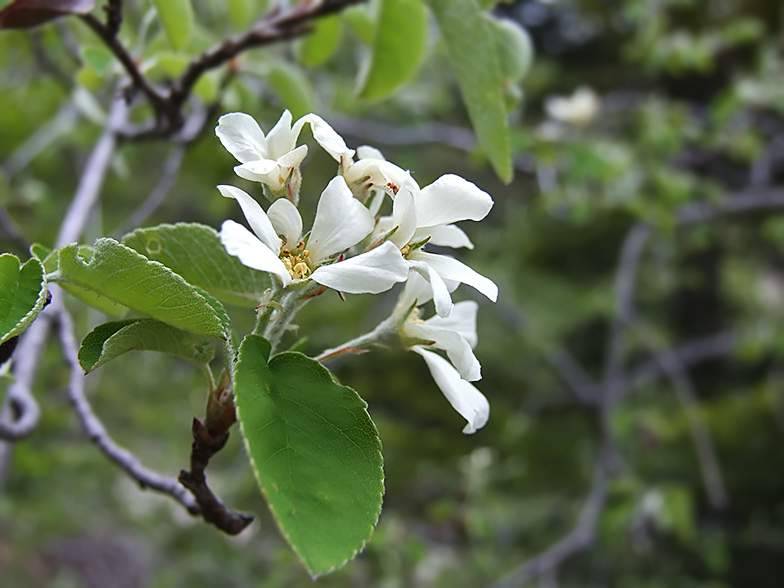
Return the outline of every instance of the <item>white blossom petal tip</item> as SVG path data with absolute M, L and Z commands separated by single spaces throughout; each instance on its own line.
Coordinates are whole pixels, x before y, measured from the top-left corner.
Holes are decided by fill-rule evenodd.
M 470 383 L 460 377 L 456 369 L 447 361 L 437 354 L 420 348 L 414 348 L 414 351 L 424 358 L 435 382 L 455 410 L 466 419 L 467 424 L 463 430 L 463 434 L 473 434 L 488 422 L 490 409 L 489 403 L 484 395 Z

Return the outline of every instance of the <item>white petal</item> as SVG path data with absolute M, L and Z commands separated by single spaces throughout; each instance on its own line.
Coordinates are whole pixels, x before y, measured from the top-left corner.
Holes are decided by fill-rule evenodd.
M 478 305 L 475 301 L 463 301 L 455 304 L 452 311 L 448 317 L 435 316 L 425 321 L 425 325 L 434 328 L 457 332 L 461 337 L 465 339 L 472 348 L 476 346 L 478 341 L 476 329 Z
M 454 409 L 469 422 L 462 433 L 472 434 L 485 425 L 489 417 L 489 403 L 482 393 L 469 383 L 461 378 L 456 370 L 444 359 L 437 354 L 420 348 L 413 349 L 424 358 L 434 380 Z
M 276 160 L 264 159 L 258 159 L 234 167 L 235 173 L 241 178 L 266 184 L 278 184 L 278 178 L 281 174 L 280 167 Z
M 277 275 L 282 281 L 284 286 L 288 285 L 292 280 L 289 273 L 279 258 L 270 249 L 243 226 L 231 220 L 227 220 L 223 223 L 220 234 L 220 239 L 229 254 L 238 257 L 242 264 L 248 267 Z
M 296 144 L 297 135 L 294 135 L 291 130 L 292 116 L 289 110 L 285 110 L 279 120 L 267 135 L 268 155 L 270 159 L 278 159 L 283 155 L 293 150 Z
M 428 227 L 449 224 L 462 220 L 481 220 L 488 214 L 494 204 L 491 197 L 472 183 L 458 176 L 449 174 L 441 177 L 432 184 L 423 189 L 417 199 L 417 214 L 420 227 Z
M 401 313 L 409 310 L 413 304 L 421 305 L 432 299 L 432 289 L 430 283 L 416 271 L 410 270 L 408 278 L 396 304 L 396 311 Z
M 355 199 L 342 176 L 336 176 L 328 185 L 323 192 L 319 201 L 313 226 L 307 247 L 314 262 L 317 263 L 356 244 L 372 232 L 375 223 L 370 213 L 361 202 Z
M 446 256 L 428 253 L 418 250 L 408 255 L 410 260 L 423 261 L 440 275 L 445 280 L 453 280 L 470 285 L 494 302 L 497 300 L 498 289 L 494 282 L 478 273 L 463 263 L 453 258 Z
M 389 239 L 401 248 L 409 242 L 415 233 L 417 225 L 417 219 L 414 195 L 410 190 L 400 190 L 393 204 L 393 218 L 394 226 L 398 227 L 397 231 Z
M 410 322 L 404 326 L 406 335 L 419 339 L 434 341 L 433 347 L 446 351 L 450 360 L 463 379 L 470 381 L 475 381 L 481 379 L 481 367 L 468 342 L 458 333 L 452 330 L 435 328 L 429 325 Z
M 448 287 L 440 275 L 425 262 L 409 259 L 408 261 L 411 268 L 416 271 L 430 283 L 433 298 L 437 314 L 443 317 L 449 316 L 452 310 L 453 305 Z
M 441 225 L 418 230 L 412 238 L 412 241 L 418 242 L 429 236 L 432 237 L 428 243 L 433 245 L 456 248 L 463 247 L 470 249 L 474 248 L 473 244 L 465 233 L 461 229 L 454 225 Z
M 314 281 L 330 288 L 346 293 L 378 293 L 388 290 L 396 283 L 405 281 L 408 276 L 408 265 L 394 244 L 388 242 L 368 252 L 345 260 L 317 268 L 311 276 Z
M 374 159 L 378 160 L 387 161 L 386 160 L 382 153 L 377 149 L 373 147 L 364 145 L 357 148 L 357 155 L 359 160 L 368 159 Z
M 219 120 L 219 124 L 214 131 L 223 145 L 237 160 L 243 163 L 267 157 L 267 142 L 263 132 L 256 121 L 250 116 L 244 113 L 232 113 L 222 116 Z
M 306 156 L 308 151 L 307 145 L 302 145 L 288 152 L 286 152 L 277 159 L 277 163 L 282 167 L 299 167 Z
M 314 114 L 308 114 L 300 120 L 302 120 L 310 123 L 312 132 L 314 137 L 321 147 L 326 151 L 337 161 L 342 164 L 348 164 L 353 158 L 355 152 L 347 147 L 343 139 L 320 117 Z
M 291 249 L 295 248 L 302 235 L 303 225 L 301 216 L 295 205 L 285 198 L 279 198 L 268 208 L 267 215 L 277 235 L 283 235 L 286 240 L 282 247 Z
M 239 203 L 246 218 L 251 228 L 259 239 L 269 248 L 276 258 L 279 255 L 281 242 L 274 229 L 268 217 L 261 207 L 252 197 L 242 190 L 233 186 L 223 185 L 218 186 L 220 192 L 224 197 L 236 199 Z

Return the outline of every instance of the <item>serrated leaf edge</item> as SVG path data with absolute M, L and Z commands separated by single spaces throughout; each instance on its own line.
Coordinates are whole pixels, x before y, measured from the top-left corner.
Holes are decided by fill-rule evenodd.
M 336 384 L 331 376 L 331 372 L 324 366 L 316 362 L 320 369 L 320 377 L 325 377 L 331 383 L 349 390 L 359 398 L 363 405 L 363 409 L 375 431 L 378 442 L 377 451 L 381 463 L 380 468 L 382 489 L 379 499 L 378 507 L 367 537 L 359 547 L 344 561 L 318 573 L 314 574 L 297 547 L 292 543 L 288 534 L 284 529 L 279 516 L 269 499 L 259 477 L 258 468 L 250 449 L 241 415 L 241 409 L 237 406 L 237 417 L 242 433 L 243 443 L 252 465 L 253 474 L 258 486 L 267 502 L 268 508 L 276 522 L 277 527 L 306 569 L 312 580 L 340 569 L 355 558 L 359 553 L 363 551 L 371 539 L 379 520 L 383 505 L 383 498 L 385 494 L 385 477 L 383 467 L 384 462 L 380 437 L 378 430 L 367 409 L 368 404 L 354 389 L 342 384 Z M 298 356 L 312 361 L 316 361 L 303 353 L 287 351 L 276 355 L 266 362 L 271 372 L 271 363 L 281 356 Z M 242 345 L 240 347 L 236 369 L 238 368 L 242 360 Z M 255 337 L 264 338 L 257 335 L 248 335 Z

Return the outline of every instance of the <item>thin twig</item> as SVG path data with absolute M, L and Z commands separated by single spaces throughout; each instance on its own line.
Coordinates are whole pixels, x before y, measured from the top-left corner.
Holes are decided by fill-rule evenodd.
M 102 423 L 93 410 L 85 394 L 84 375 L 78 360 L 78 344 L 75 337 L 71 318 L 60 301 L 54 303 L 59 325 L 59 336 L 64 357 L 71 370 L 68 386 L 68 396 L 86 433 L 92 442 L 96 444 L 106 456 L 137 481 L 144 488 L 148 488 L 171 496 L 180 503 L 193 515 L 199 514 L 200 510 L 192 496 L 172 477 L 167 477 L 145 468 L 134 454 L 118 445 L 111 439 Z
M 118 238 L 130 230 L 142 225 L 148 218 L 162 203 L 175 183 L 177 179 L 185 152 L 185 144 L 176 144 L 172 148 L 164 164 L 162 173 L 158 183 L 146 199 L 113 233 Z
M 116 138 L 115 129 L 123 124 L 127 113 L 127 107 L 124 101 L 120 99 L 116 99 L 113 104 L 109 116 L 106 127 L 89 157 L 81 177 L 74 197 L 59 230 L 55 243 L 55 247 L 59 247 L 78 241 L 81 234 L 87 222 L 89 215 L 97 200 L 107 171 L 116 147 Z
M 598 520 L 606 502 L 607 486 L 617 467 L 618 451 L 614 444 L 609 423 L 610 417 L 624 391 L 632 381 L 624 366 L 625 337 L 629 325 L 633 323 L 637 271 L 646 245 L 654 230 L 646 224 L 640 223 L 630 229 L 622 247 L 616 272 L 615 291 L 615 307 L 608 344 L 608 349 L 598 406 L 599 430 L 601 439 L 593 485 L 576 525 L 566 536 L 549 548 L 521 565 L 495 584 L 493 588 L 510 588 L 542 576 L 555 578 L 556 569 L 571 556 L 589 547 L 593 541 Z M 784 189 L 770 189 L 747 192 L 731 195 L 719 204 L 699 203 L 685 207 L 676 214 L 676 224 L 686 226 L 722 216 L 784 207 Z M 716 339 L 704 349 L 692 349 L 687 354 L 695 358 L 705 357 L 711 352 L 725 352 L 733 343 L 726 339 Z M 670 368 L 673 352 L 667 352 L 658 356 L 658 361 L 665 361 Z M 650 369 L 647 363 L 635 370 L 635 380 Z
M 697 339 L 670 350 L 660 352 L 651 359 L 646 360 L 628 370 L 628 385 L 629 389 L 643 385 L 662 374 L 662 366 L 665 362 L 676 361 L 682 366 L 687 367 L 705 361 L 731 354 L 738 346 L 738 336 L 733 333 L 728 332 Z M 671 356 L 671 358 L 659 356 Z
M 554 573 L 561 563 L 574 554 L 590 546 L 593 540 L 598 519 L 604 507 L 607 496 L 607 486 L 610 472 L 612 468 L 612 450 L 606 445 L 602 445 L 599 450 L 592 486 L 583 506 L 575 526 L 569 533 L 549 548 L 537 555 L 493 585 L 492 588 L 513 588 L 521 585 L 537 577 L 550 576 L 554 579 Z
M 674 354 L 658 353 L 657 346 L 649 327 L 639 320 L 632 328 L 645 345 L 655 354 L 654 359 L 660 363 L 660 367 L 667 375 L 671 381 L 677 397 L 686 415 L 695 446 L 703 480 L 711 505 L 717 509 L 723 509 L 728 506 L 729 500 L 710 433 L 702 415 L 696 393 L 690 379 L 683 366 Z
M 237 513 L 227 508 L 209 488 L 206 481 L 205 470 L 212 456 L 224 447 L 229 437 L 228 429 L 235 420 L 230 418 L 225 426 L 216 431 L 211 431 L 198 419 L 194 418 L 192 428 L 193 439 L 190 471 L 181 471 L 178 479 L 184 489 L 190 491 L 197 503 L 204 520 L 230 535 L 236 535 L 243 531 L 253 520 L 254 516 Z
M 15 383 L 9 387 L 0 416 L 0 425 L 9 439 L 18 439 L 30 434 L 37 423 L 40 411 L 31 391 L 42 351 L 47 338 L 51 309 L 46 309 L 24 334 L 14 353 L 14 371 Z M 55 245 L 58 247 L 78 240 L 87 222 L 90 212 L 94 206 L 116 145 L 113 128 L 125 121 L 126 107 L 122 100 L 116 100 L 112 108 L 106 128 L 91 153 L 72 201 L 61 225 Z M 12 451 L 12 445 L 0 442 L 0 482 L 7 471 Z
M 91 14 L 80 15 L 81 20 L 91 28 L 102 40 L 120 62 L 132 81 L 134 87 L 140 90 L 147 98 L 157 114 L 161 112 L 166 108 L 165 96 L 159 89 L 155 88 L 140 70 L 136 61 L 121 42 L 111 31 L 107 26 Z
M 123 19 L 123 0 L 109 0 L 107 4 L 103 7 L 106 14 L 106 27 L 108 34 L 116 37 L 121 27 Z

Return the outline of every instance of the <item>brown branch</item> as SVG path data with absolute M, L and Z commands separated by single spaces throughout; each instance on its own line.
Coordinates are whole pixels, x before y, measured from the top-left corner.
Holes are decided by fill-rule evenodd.
M 147 98 L 154 109 L 158 118 L 166 108 L 166 98 L 164 94 L 153 86 L 140 70 L 135 60 L 108 26 L 104 24 L 91 14 L 80 15 L 81 20 L 91 28 L 102 40 L 120 62 L 131 79 L 133 86 L 141 91 Z
M 700 409 L 696 392 L 690 379 L 683 365 L 674 354 L 659 353 L 651 329 L 645 324 L 639 321 L 633 327 L 634 331 L 647 347 L 655 353 L 655 360 L 659 362 L 660 367 L 670 380 L 687 419 L 695 446 L 701 473 L 711 507 L 722 510 L 728 506 L 729 500 L 711 436 Z
M 114 37 L 116 37 L 121 27 L 123 19 L 123 0 L 110 0 L 103 8 L 106 13 L 106 28 L 108 33 Z
M 192 427 L 193 439 L 191 458 L 191 471 L 182 470 L 179 476 L 179 482 L 191 492 L 199 507 L 204 520 L 230 535 L 236 535 L 243 531 L 253 520 L 253 516 L 236 513 L 226 508 L 208 486 L 206 482 L 205 470 L 212 456 L 224 447 L 229 437 L 228 429 L 230 423 L 225 427 L 220 427 L 218 432 L 213 434 L 208 429 L 199 419 L 194 418 Z
M 597 389 L 599 394 L 597 412 L 601 440 L 592 488 L 584 504 L 581 514 L 572 530 L 554 545 L 522 564 L 494 585 L 494 588 L 512 588 L 537 577 L 554 579 L 559 566 L 573 555 L 590 547 L 594 539 L 599 518 L 606 503 L 608 483 L 617 470 L 618 456 L 609 424 L 610 417 L 624 391 L 641 376 L 649 374 L 651 369 L 647 362 L 634 370 L 631 378 L 624 366 L 625 337 L 629 327 L 634 325 L 636 280 L 638 268 L 647 242 L 654 233 L 652 227 L 639 222 L 630 229 L 622 247 L 616 272 L 615 291 L 615 307 L 602 386 Z M 719 203 L 700 203 L 684 207 L 676 213 L 676 225 L 687 226 L 722 216 L 784 208 L 784 189 L 751 190 L 732 195 Z M 678 354 L 696 361 L 706 357 L 727 352 L 734 346 L 734 337 L 719 336 L 703 343 L 656 355 L 653 361 L 673 379 L 677 379 L 681 395 L 684 390 L 683 385 L 690 386 L 683 371 L 683 364 L 677 362 Z M 715 497 L 721 504 L 721 491 Z M 564 377 L 567 382 L 572 378 Z
M 59 334 L 63 355 L 71 370 L 68 386 L 68 396 L 86 433 L 92 442 L 96 444 L 105 455 L 138 482 L 142 488 L 148 488 L 171 496 L 186 508 L 190 514 L 196 515 L 200 513 L 199 506 L 190 494 L 180 486 L 176 479 L 159 474 L 144 467 L 133 453 L 119 446 L 111 439 L 102 423 L 93 410 L 86 396 L 84 386 L 84 376 L 78 360 L 78 344 L 75 337 L 71 318 L 61 301 L 57 301 L 54 305 L 59 325 Z

